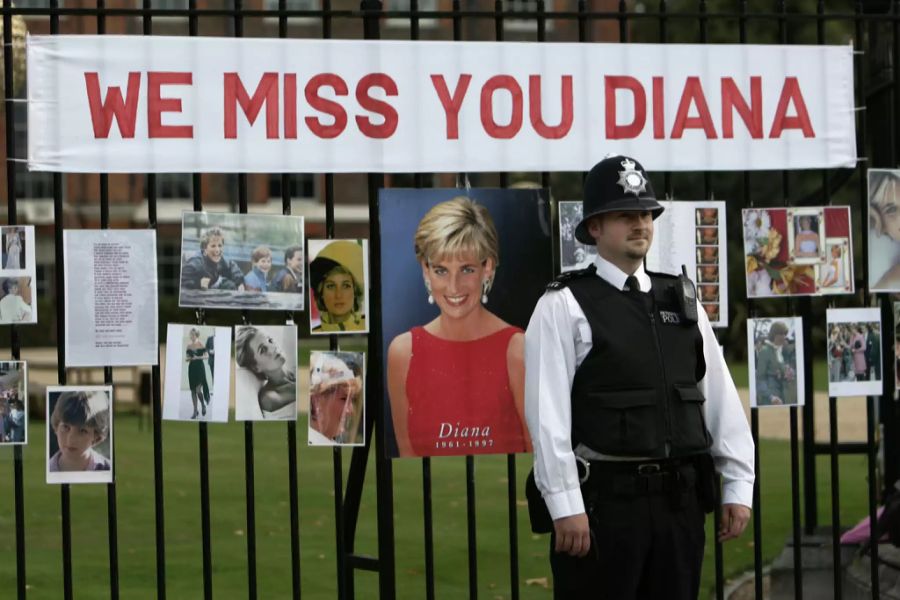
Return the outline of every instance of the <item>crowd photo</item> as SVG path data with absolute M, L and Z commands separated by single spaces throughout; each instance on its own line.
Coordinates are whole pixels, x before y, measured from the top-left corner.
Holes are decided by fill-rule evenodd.
M 0 444 L 22 444 L 26 443 L 27 417 L 25 404 L 27 396 L 26 389 L 26 371 L 25 363 L 20 361 L 2 361 L 0 365 Z
M 868 323 L 835 323 L 830 326 L 828 337 L 828 373 L 830 382 L 845 382 L 881 380 L 880 323 L 870 322 Z

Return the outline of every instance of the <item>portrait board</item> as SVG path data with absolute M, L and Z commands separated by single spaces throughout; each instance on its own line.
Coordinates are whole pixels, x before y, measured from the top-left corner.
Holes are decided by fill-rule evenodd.
M 251 214 L 184 212 L 182 216 L 182 236 L 179 305 L 183 307 L 298 311 L 305 309 L 304 252 L 304 217 L 268 214 Z
M 713 327 L 728 327 L 728 278 L 726 214 L 724 201 L 681 201 L 661 200 L 660 204 L 666 209 L 654 222 L 654 241 L 647 254 L 646 265 L 649 270 L 677 275 L 682 273 L 682 265 L 697 287 L 698 297 Z
M 313 446 L 362 446 L 365 441 L 365 354 L 361 352 L 312 351 L 310 355 L 308 445 Z
M 742 214 L 747 294 L 749 298 L 814 295 L 850 294 L 854 292 L 851 221 L 849 207 L 835 206 L 831 207 L 806 207 L 743 209 Z
M 880 395 L 882 391 L 881 331 L 880 312 L 879 308 L 848 308 L 844 309 L 827 309 L 826 316 L 827 348 L 829 395 L 834 397 Z
M 113 386 L 49 386 L 46 392 L 47 403 L 46 408 L 46 480 L 48 484 L 65 483 L 111 483 L 113 479 Z
M 241 421 L 262 421 L 295 420 L 297 413 L 297 328 L 293 325 L 276 326 L 266 325 L 243 325 L 235 327 L 235 419 Z
M 525 451 L 527 436 L 522 407 L 524 382 L 521 355 L 523 333 L 535 305 L 553 275 L 548 191 L 535 189 L 385 189 L 380 191 L 382 323 L 388 402 L 384 404 L 389 456 L 466 455 Z M 422 252 L 430 252 L 424 270 L 413 251 L 417 228 L 427 241 Z M 466 232 L 482 242 L 457 245 L 458 238 L 447 239 L 446 231 Z M 499 254 L 498 268 L 471 249 L 476 246 Z M 460 323 L 477 323 L 462 339 L 450 338 Z M 488 221 L 494 223 L 496 244 L 490 242 Z
M 0 446 L 7 445 L 22 445 L 27 444 L 28 420 L 27 372 L 26 361 L 0 361 Z
M 869 169 L 867 173 L 868 193 L 868 287 L 871 292 L 900 292 L 900 169 Z
M 164 396 L 162 418 L 167 420 L 227 422 L 230 397 L 231 363 L 231 328 L 200 325 L 167 324 Z
M 369 283 L 368 260 L 368 241 L 363 239 L 347 240 L 309 240 L 310 330 L 312 335 L 334 335 L 368 333 L 368 295 Z
M 575 229 L 582 218 L 583 205 L 581 199 L 572 201 L 560 201 L 557 205 L 558 209 L 560 252 L 561 272 L 585 268 L 593 263 L 594 258 L 597 254 L 596 246 L 582 244 L 575 237 Z
M 65 358 L 67 367 L 152 365 L 158 364 L 158 296 L 156 250 L 156 232 L 152 230 L 64 230 L 63 235 L 65 286 Z
M 805 398 L 804 370 L 802 365 L 803 355 L 803 334 L 801 317 L 769 317 L 747 320 L 749 369 L 750 407 L 793 406 L 803 406 Z
M 33 226 L 1 226 L 0 231 L 0 291 L 0 324 L 32 324 L 37 322 L 37 305 L 34 285 L 36 269 L 35 254 L 35 231 Z

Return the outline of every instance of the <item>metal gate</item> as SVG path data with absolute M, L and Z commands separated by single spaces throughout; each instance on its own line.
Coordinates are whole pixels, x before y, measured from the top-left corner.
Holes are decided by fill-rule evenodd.
M 359 3 L 327 0 L 215 0 L 91 2 L 84 0 L 3 0 L 4 71 L 8 224 L 18 224 L 32 202 L 27 190 L 46 189 L 52 209 L 46 228 L 53 233 L 54 263 L 62 266 L 62 229 L 94 219 L 102 229 L 114 225 L 117 205 L 107 173 L 77 179 L 56 173 L 38 182 L 21 168 L 25 147 L 16 115 L 25 109 L 14 78 L 23 53 L 14 35 L 20 22 L 36 33 L 104 33 L 297 37 L 341 37 L 474 40 L 681 43 L 853 44 L 855 51 L 858 152 L 861 158 L 856 170 L 762 173 L 661 173 L 656 187 L 672 197 L 699 199 L 728 198 L 729 226 L 736 232 L 741 207 L 848 204 L 861 232 L 857 281 L 867 281 L 866 168 L 897 167 L 900 148 L 900 1 L 759 1 L 471 0 L 363 0 Z M 277 534 L 289 538 L 292 597 L 384 598 L 405 597 L 550 597 L 543 586 L 530 589 L 520 567 L 522 507 L 521 481 L 529 459 L 512 455 L 505 457 L 505 523 L 488 523 L 486 527 L 507 537 L 508 581 L 486 589 L 480 577 L 476 491 L 476 459 L 460 458 L 465 496 L 466 544 L 448 548 L 433 497 L 434 461 L 421 458 L 420 550 L 414 550 L 421 567 L 414 590 L 398 570 L 396 532 L 406 509 L 395 502 L 395 464 L 384 458 L 385 439 L 380 423 L 384 384 L 381 370 L 373 367 L 367 373 L 367 446 L 352 451 L 332 450 L 335 581 L 302 590 L 300 517 L 302 513 L 296 423 L 286 424 L 288 523 Z M 884 395 L 866 400 L 866 440 L 840 441 L 837 399 L 829 398 L 829 442 L 816 443 L 812 385 L 803 408 L 789 407 L 791 492 L 790 499 L 794 574 L 801 573 L 805 537 L 826 522 L 831 530 L 834 565 L 840 565 L 841 506 L 839 457 L 853 453 L 865 458 L 869 515 L 873 517 L 883 489 L 900 476 L 900 419 L 893 382 L 885 376 Z M 254 478 L 257 425 L 244 423 L 245 560 L 242 564 L 218 563 L 211 511 L 209 431 L 205 422 L 198 426 L 202 572 L 197 574 L 204 597 L 258 597 L 267 563 L 260 565 L 257 540 L 271 524 L 259 521 L 256 490 L 280 485 Z M 0 519 L 0 536 L 14 541 L 15 559 L 0 563 L 0 595 L 73 598 L 78 589 L 73 540 L 73 491 L 68 484 L 60 487 L 61 564 L 62 590 L 33 585 L 35 566 L 30 549 L 44 542 L 30 535 L 26 515 L 24 447 L 12 449 L 10 494 L 0 501 L 0 511 L 12 512 L 12 518 Z M 154 581 L 142 584 L 156 598 L 185 597 L 175 589 L 171 558 L 167 555 L 165 487 L 175 485 L 166 478 L 158 366 L 150 372 L 154 540 Z M 782 312 L 805 316 L 804 339 L 814 339 L 811 315 L 821 315 L 826 304 L 820 299 L 748 301 L 736 311 L 733 297 L 731 314 L 740 316 L 720 337 L 727 350 L 745 347 L 743 317 Z M 371 173 L 365 177 L 373 289 L 380 290 L 379 188 L 392 185 L 427 186 L 435 179 L 423 172 L 404 177 Z M 106 486 L 109 596 L 114 598 L 138 585 L 120 568 L 121 540 L 116 482 Z M 524 178 L 548 187 L 577 190 L 580 177 L 572 174 L 460 174 L 454 180 L 504 187 Z M 761 503 L 759 483 L 754 491 L 753 552 L 755 598 L 763 598 L 763 521 L 769 507 Z M 337 186 L 348 185 L 342 175 L 316 175 L 326 213 L 320 233 L 329 238 L 336 234 Z M 466 590 L 444 591 L 435 556 L 444 553 L 466 554 Z M 66 384 L 70 375 L 64 367 L 63 270 L 52 265 L 59 383 Z M 256 180 L 244 173 L 223 180 L 234 211 L 245 213 L 252 208 Z M 130 226 L 160 228 L 160 176 L 145 174 L 146 219 Z M 821 520 L 817 504 L 817 455 L 829 457 L 830 517 Z M 382 363 L 380 336 L 381 297 L 374 293 L 367 358 L 372 366 Z M 246 569 L 247 590 L 213 588 L 215 569 Z M 853 304 L 881 307 L 883 324 L 894 322 L 889 297 L 870 295 L 860 284 Z M 198 173 L 189 175 L 191 208 L 200 211 L 208 201 L 207 180 Z M 291 214 L 294 182 L 289 174 L 273 174 L 284 214 Z M 715 597 L 724 598 L 727 565 L 721 545 L 714 546 Z M 377 523 L 375 552 L 357 548 L 360 520 Z M 13 359 L 18 359 L 31 330 L 11 325 L 8 338 Z M 893 373 L 893 340 L 882 335 L 883 373 Z M 757 481 L 762 480 L 758 412 L 752 409 L 751 426 L 757 445 Z M 871 554 L 871 597 L 879 598 L 877 543 Z M 807 381 L 813 381 L 814 344 L 807 344 L 804 359 Z M 80 186 L 87 190 L 77 208 L 73 224 L 72 203 L 63 199 Z M 882 427 L 883 470 L 876 472 L 878 422 Z M 841 568 L 833 568 L 833 597 L 842 596 Z M 803 579 L 794 575 L 794 597 L 803 598 Z M 230 316 L 230 323 L 247 322 L 247 313 Z M 366 571 L 377 574 L 377 595 L 372 580 L 364 579 Z M 106 368 L 103 381 L 115 384 L 112 370 Z M 199 310 L 193 317 L 202 324 L 208 316 Z M 732 269 L 734 289 L 742 269 Z

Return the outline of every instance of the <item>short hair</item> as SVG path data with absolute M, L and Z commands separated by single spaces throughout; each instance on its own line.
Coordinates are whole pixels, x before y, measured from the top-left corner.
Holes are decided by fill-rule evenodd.
M 102 439 L 107 439 L 109 432 L 109 413 L 111 408 L 106 392 L 102 391 L 89 392 L 80 391 L 76 392 L 64 392 L 58 398 L 51 415 L 51 424 L 54 431 L 61 422 L 80 427 L 85 426 L 93 428 Z
M 296 245 L 287 248 L 284 253 L 284 260 L 286 264 L 293 256 L 296 252 L 300 252 L 302 256 L 303 249 L 302 246 Z
M 251 341 L 256 334 L 261 331 L 253 326 L 244 326 L 237 330 L 235 341 L 236 357 L 236 363 L 240 366 L 246 368 L 255 373 L 256 373 L 256 363 L 254 350 L 251 346 Z
M 7 278 L 9 279 L 4 279 L 2 284 L 2 288 L 5 294 L 9 294 L 12 286 L 16 286 L 19 287 L 19 283 L 17 279 L 13 278 Z
M 200 245 L 201 251 L 205 250 L 208 244 L 212 238 L 217 237 L 221 238 L 224 244 L 225 237 L 224 233 L 221 228 L 217 226 L 213 226 L 206 230 L 204 232 L 201 236 L 200 241 Z
M 271 259 L 272 254 L 271 250 L 266 246 L 258 246 L 251 252 L 251 260 L 254 264 L 263 258 L 270 257 Z
M 321 278 L 316 286 L 314 298 L 319 312 L 327 312 L 324 302 L 323 293 L 325 284 L 329 276 L 336 274 L 344 274 L 349 276 L 354 287 L 354 303 L 353 308 L 354 312 L 359 312 L 363 297 L 363 290 L 359 283 L 350 271 L 342 265 L 335 263 L 335 266 L 328 270 Z
M 777 335 L 787 335 L 788 331 L 788 327 L 783 323 L 779 321 L 775 321 L 771 326 L 768 333 L 767 337 L 769 341 L 773 341 Z
M 450 256 L 458 256 L 466 252 L 475 252 L 481 262 L 491 258 L 496 269 L 499 264 L 499 245 L 497 232 L 493 220 L 485 207 L 476 203 L 468 197 L 460 196 L 436 205 L 427 212 L 420 222 L 415 234 L 414 249 L 418 260 L 427 264 L 434 260 Z
M 198 329 L 196 327 L 192 327 L 189 332 L 189 335 L 193 337 L 195 336 L 199 338 L 200 337 L 200 333 Z

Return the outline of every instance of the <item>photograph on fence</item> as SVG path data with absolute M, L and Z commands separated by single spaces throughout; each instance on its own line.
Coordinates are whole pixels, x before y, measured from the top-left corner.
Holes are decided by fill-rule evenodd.
M 162 418 L 166 420 L 228 422 L 228 414 L 231 373 L 231 328 L 200 325 L 168 324 L 167 328 L 163 410 Z
M 561 272 L 565 272 L 585 268 L 591 265 L 597 253 L 597 247 L 583 244 L 574 238 L 575 228 L 582 218 L 582 200 L 558 201 L 560 253 Z
M 894 336 L 895 346 L 894 344 L 895 389 L 900 390 L 900 301 L 894 301 L 893 304 L 894 332 Z
M 156 234 L 155 230 L 64 230 L 63 235 L 65 290 L 65 363 L 67 367 L 158 365 L 158 295 Z
M 646 258 L 647 270 L 675 275 L 682 274 L 682 266 L 698 286 L 698 297 L 713 327 L 728 327 L 728 279 L 726 214 L 724 201 L 677 201 L 661 200 L 665 210 L 654 222 L 654 239 Z
M 49 386 L 47 390 L 47 403 L 46 407 L 47 423 L 46 429 L 47 483 L 109 483 L 113 481 L 113 432 L 112 411 L 113 393 L 112 386 Z
M 382 323 L 387 391 L 390 401 L 385 403 L 389 456 L 459 455 L 522 452 L 530 447 L 524 416 L 524 328 L 539 297 L 553 276 L 548 191 L 539 189 L 382 189 L 379 196 L 382 249 Z
M 871 292 L 900 292 L 900 170 L 882 169 L 869 169 L 867 173 L 869 230 L 868 241 L 868 286 Z
M 27 444 L 27 413 L 27 364 L 23 361 L 0 361 L 0 445 Z
M 278 326 L 264 326 L 243 325 L 235 327 L 235 419 L 241 421 L 296 420 L 297 412 L 297 367 L 298 363 L 297 344 L 297 327 L 292 325 Z
M 880 312 L 878 308 L 848 308 L 844 309 L 826 309 L 829 395 L 834 397 L 880 395 L 882 390 L 881 331 Z
M 37 306 L 35 290 L 32 285 L 35 280 L 36 267 L 35 254 L 35 231 L 33 226 L 2 226 L 0 230 L 0 284 L 0 324 L 32 324 L 37 322 Z
M 304 218 L 281 215 L 185 212 L 182 216 L 182 236 L 179 305 L 183 307 L 297 311 L 305 309 L 304 296 L 305 283 L 303 278 Z
M 361 352 L 313 351 L 310 355 L 308 444 L 312 446 L 359 446 L 364 444 L 365 436 L 365 405 L 364 392 L 365 370 L 365 354 Z
M 805 392 L 804 371 L 802 367 L 803 345 L 802 317 L 772 317 L 772 318 L 747 319 L 749 369 L 750 407 L 789 406 L 800 406 L 804 404 Z
M 314 335 L 324 335 L 368 332 L 368 244 L 367 240 L 309 240 L 310 331 Z
M 743 209 L 742 215 L 747 293 L 748 298 L 813 295 L 850 294 L 854 291 L 852 244 L 849 207 L 824 207 Z
M 20 277 L 6 277 L 0 278 L 0 324 L 32 324 L 37 322 L 37 310 L 36 295 L 32 287 L 33 278 L 26 276 Z

